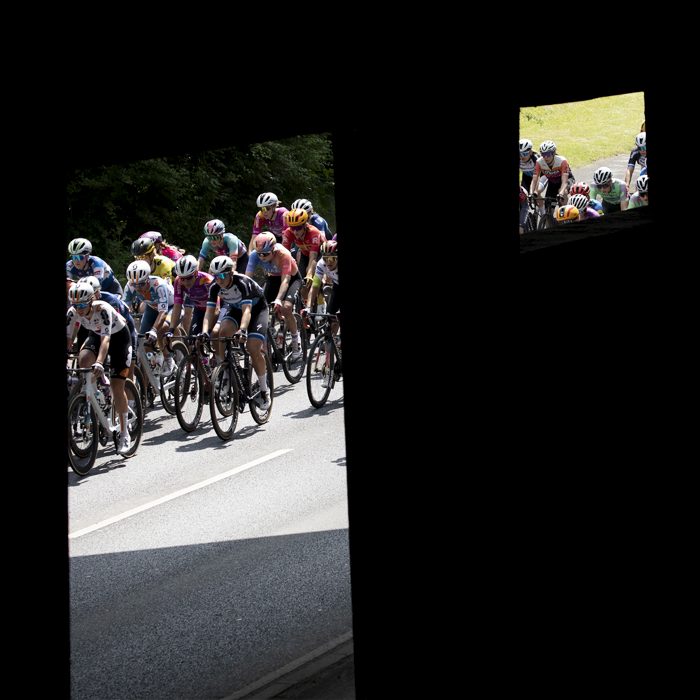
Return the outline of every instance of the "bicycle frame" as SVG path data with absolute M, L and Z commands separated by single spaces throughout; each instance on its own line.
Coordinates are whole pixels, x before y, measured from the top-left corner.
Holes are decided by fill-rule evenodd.
M 121 431 L 121 424 L 114 405 L 114 397 L 112 397 L 112 402 L 109 414 L 105 413 L 97 400 L 96 394 L 95 383 L 88 377 L 86 376 L 80 391 L 85 395 L 88 402 L 93 407 L 96 416 L 103 427 L 110 435 L 117 430 Z M 130 425 L 138 419 L 132 408 L 128 406 L 128 421 Z M 92 372 L 92 368 L 79 368 L 71 371 L 85 373 Z M 106 374 L 104 374 L 111 392 L 112 387 Z
M 338 374 L 342 374 L 342 362 L 341 353 L 336 340 L 332 332 L 332 321 L 337 320 L 337 316 L 329 314 L 309 314 L 310 317 L 320 318 L 321 322 L 317 326 L 317 332 L 326 344 L 327 353 L 326 354 L 326 363 L 329 363 L 329 359 L 330 346 L 333 345 L 336 361 L 336 370 Z M 333 384 L 336 379 L 332 378 Z M 318 362 L 318 355 L 315 361 Z
M 252 369 L 252 363 L 249 355 L 246 349 L 241 347 L 238 343 L 239 338 L 233 337 L 221 337 L 216 339 L 226 343 L 226 347 L 223 362 L 227 364 L 233 375 L 235 376 L 239 391 L 240 403 L 239 410 L 243 410 L 244 404 L 252 401 L 259 395 L 260 391 L 252 396 L 248 396 L 247 380 L 250 378 L 250 373 Z M 243 359 L 243 367 L 241 367 L 240 362 L 241 356 Z

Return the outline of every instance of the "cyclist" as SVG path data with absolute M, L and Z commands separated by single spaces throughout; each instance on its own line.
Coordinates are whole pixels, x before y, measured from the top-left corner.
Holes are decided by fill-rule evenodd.
M 322 281 L 327 278 L 332 284 L 332 291 L 326 307 L 326 313 L 331 314 L 335 314 L 339 308 L 340 295 L 339 290 L 338 263 L 338 245 L 337 241 L 330 240 L 324 242 L 321 247 L 321 251 L 322 258 L 317 265 L 315 271 L 308 305 L 302 313 L 302 317 L 309 313 L 321 289 Z M 337 332 L 337 322 L 332 329 L 335 335 Z
M 151 237 L 140 237 L 133 242 L 131 246 L 131 254 L 138 260 L 142 260 L 148 262 L 152 274 L 163 279 L 172 284 L 173 280 L 173 270 L 175 263 L 171 258 L 156 254 L 156 247 L 154 241 Z
M 522 236 L 529 212 L 528 194 L 525 188 L 520 184 L 519 214 L 519 224 L 520 222 L 519 232 Z
M 639 207 L 648 205 L 648 175 L 641 175 L 636 182 L 636 192 L 630 197 L 628 209 L 638 208 Z
M 594 172 L 594 183 L 590 189 L 590 197 L 592 202 L 600 193 L 602 200 L 603 212 L 606 214 L 619 211 L 624 211 L 627 209 L 629 196 L 627 184 L 618 178 L 614 178 L 611 169 L 607 167 L 602 167 Z
M 583 194 L 572 194 L 569 198 L 569 205 L 576 208 L 579 212 L 578 221 L 599 218 L 602 214 L 594 209 L 589 207 L 589 199 Z
M 218 256 L 213 259 L 209 269 L 214 281 L 209 288 L 205 314 L 202 325 L 202 334 L 209 337 L 209 329 L 214 327 L 217 317 L 216 308 L 218 300 L 221 305 L 222 311 L 217 337 L 240 336 L 240 343 L 246 345 L 254 369 L 258 377 L 261 392 L 256 400 L 262 411 L 270 407 L 269 389 L 267 383 L 266 364 L 262 349 L 267 337 L 269 310 L 263 289 L 251 277 L 236 272 L 234 261 L 228 256 Z M 223 360 L 223 346 L 214 340 L 213 344 L 217 363 Z
M 125 304 L 129 305 L 145 303 L 145 308 L 140 324 L 139 333 L 145 334 L 154 329 L 159 344 L 163 351 L 163 367 L 160 374 L 167 377 L 174 369 L 174 362 L 168 349 L 163 341 L 163 337 L 170 325 L 167 318 L 174 304 L 174 291 L 172 285 L 165 280 L 151 273 L 149 263 L 145 260 L 136 260 L 127 267 L 126 274 L 128 282 L 125 289 L 124 300 Z M 156 352 L 152 336 L 145 340 L 144 346 L 147 351 Z M 173 322 L 173 328 L 177 326 L 177 322 Z
M 570 196 L 578 194 L 583 194 L 588 201 L 588 208 L 597 211 L 601 216 L 604 213 L 602 204 L 596 199 L 591 200 L 590 193 L 590 186 L 585 182 L 576 182 L 571 187 L 569 193 Z
M 530 195 L 534 195 L 536 186 L 542 173 L 547 177 L 547 183 L 542 192 L 542 197 L 561 197 L 564 204 L 566 204 L 570 187 L 575 181 L 566 158 L 557 154 L 556 144 L 552 141 L 544 141 L 540 147 L 540 156 L 536 162 L 532 181 L 530 185 Z M 544 204 L 541 199 L 540 204 L 540 213 L 544 215 Z
M 185 249 L 178 248 L 164 240 L 161 232 L 149 231 L 140 236 L 141 238 L 146 237 L 150 237 L 154 242 L 157 255 L 169 258 L 175 262 L 185 253 Z
M 94 382 L 104 374 L 104 362 L 110 357 L 111 373 L 110 385 L 115 408 L 119 418 L 121 429 L 117 451 L 120 455 L 130 449 L 131 443 L 128 431 L 128 404 L 125 389 L 125 380 L 128 375 L 132 352 L 131 336 L 125 318 L 120 314 L 106 301 L 94 299 L 92 284 L 82 281 L 69 289 L 69 295 L 72 305 L 66 314 L 67 336 L 67 349 L 72 347 L 77 334 L 76 322 L 88 330 L 88 335 L 80 350 L 79 363 L 81 368 L 91 367 L 94 373 L 89 381 Z
M 82 238 L 76 238 L 69 243 L 68 250 L 72 259 L 66 263 L 66 273 L 68 277 L 75 281 L 92 275 L 98 279 L 103 290 L 121 296 L 123 292 L 121 285 L 108 264 L 100 258 L 92 255 L 92 245 L 89 240 Z
M 287 226 L 286 219 L 287 209 L 281 206 L 281 202 L 278 200 L 277 195 L 271 192 L 267 192 L 260 194 L 255 203 L 260 209 L 255 218 L 250 243 L 248 249 L 249 255 L 254 249 L 254 243 L 256 238 L 262 231 L 263 226 L 269 229 L 275 236 L 277 242 L 281 242 L 282 238 L 282 234 Z
M 311 285 L 320 247 L 325 240 L 323 234 L 314 226 L 309 223 L 309 216 L 306 210 L 299 208 L 288 211 L 287 218 L 288 226 L 283 233 L 282 245 L 291 252 L 292 244 L 296 245 L 300 251 L 297 257 L 297 263 L 300 275 L 305 278 L 301 293 L 303 300 L 306 301 L 308 294 L 308 290 Z
M 231 258 L 234 262 L 234 269 L 240 269 L 245 271 L 248 259 L 248 251 L 242 241 L 233 234 L 225 232 L 225 224 L 220 220 L 214 219 L 207 222 L 204 226 L 204 232 L 205 236 L 199 253 L 198 270 L 203 270 L 207 258 L 212 251 L 215 257 L 225 255 Z
M 646 143 L 646 132 L 641 132 L 635 139 L 635 148 L 631 151 L 626 175 L 625 176 L 625 182 L 629 188 L 636 164 L 639 164 L 643 174 L 646 167 L 646 158 L 647 154 Z
M 326 220 L 314 212 L 312 203 L 306 199 L 297 199 L 292 204 L 290 209 L 292 210 L 300 208 L 305 210 L 309 216 L 309 223 L 317 228 L 324 236 L 326 240 L 332 239 L 333 235 Z
M 533 151 L 533 145 L 531 141 L 527 139 L 521 139 L 519 143 L 519 152 L 520 158 L 519 163 L 519 167 L 522 172 L 521 184 L 529 193 L 535 168 L 536 161 L 538 156 L 537 152 Z M 547 182 L 546 176 L 542 175 L 539 180 L 537 187 L 537 194 L 541 195 L 544 186 Z
M 173 319 L 180 319 L 184 303 L 191 302 L 193 310 L 191 321 L 185 325 L 188 335 L 198 335 L 202 326 L 202 321 L 207 308 L 208 291 L 215 279 L 209 274 L 198 270 L 198 260 L 191 255 L 184 255 L 175 263 L 174 271 L 176 276 L 173 286 L 173 297 L 174 301 L 171 316 L 170 327 L 176 329 L 177 323 L 173 323 Z
M 255 248 L 250 255 L 245 275 L 252 278 L 257 267 L 261 266 L 268 276 L 263 289 L 267 303 L 275 313 L 280 314 L 284 317 L 287 327 L 291 332 L 293 344 L 292 361 L 296 361 L 301 355 L 298 328 L 293 313 L 303 281 L 296 264 L 289 250 L 277 242 L 274 234 L 270 232 L 264 232 L 257 236 L 255 242 Z
M 557 208 L 555 213 L 557 221 L 561 224 L 571 223 L 580 220 L 580 213 L 578 209 L 571 205 L 562 205 Z

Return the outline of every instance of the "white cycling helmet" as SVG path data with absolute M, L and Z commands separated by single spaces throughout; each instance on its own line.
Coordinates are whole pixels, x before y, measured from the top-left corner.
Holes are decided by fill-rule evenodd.
M 636 182 L 636 191 L 643 193 L 648 193 L 648 175 L 644 175 L 639 177 Z
M 579 212 L 585 212 L 588 206 L 589 201 L 587 197 L 583 194 L 576 194 L 569 197 L 568 203 L 579 210 Z
M 82 238 L 76 238 L 69 243 L 68 250 L 70 255 L 89 255 L 92 251 L 92 246 L 89 240 Z
M 594 182 L 596 186 L 605 185 L 611 182 L 613 178 L 613 174 L 611 169 L 607 167 L 602 167 L 595 171 L 594 176 Z
M 313 212 L 313 208 L 312 204 L 309 200 L 305 199 L 296 199 L 292 204 L 290 208 L 290 212 L 295 209 L 300 208 L 306 211 L 310 216 Z
M 133 284 L 143 282 L 149 278 L 151 273 L 150 264 L 144 260 L 136 260 L 127 267 L 126 274 L 128 281 Z
M 209 270 L 212 275 L 217 275 L 230 272 L 233 270 L 234 264 L 233 260 L 228 256 L 222 255 L 214 258 L 211 263 Z
M 646 145 L 646 132 L 642 132 L 635 137 L 635 142 L 638 147 L 645 147 Z
M 188 277 L 197 271 L 198 263 L 197 259 L 191 255 L 184 255 L 175 262 L 174 270 L 177 277 Z
M 256 205 L 259 207 L 270 207 L 278 204 L 278 200 L 277 195 L 271 192 L 267 192 L 260 194 L 256 201 Z
M 101 284 L 97 277 L 93 276 L 87 276 L 81 280 L 81 282 L 90 284 L 93 290 L 93 294 L 101 290 Z
M 82 280 L 69 288 L 68 295 L 71 304 L 82 303 L 89 303 L 93 298 L 94 293 L 92 285 L 88 282 Z
M 519 142 L 519 150 L 520 154 L 522 154 L 532 150 L 533 146 L 532 142 L 527 139 L 521 139 Z
M 556 146 L 554 142 L 550 140 L 543 142 L 540 147 L 540 153 L 552 152 L 556 152 Z

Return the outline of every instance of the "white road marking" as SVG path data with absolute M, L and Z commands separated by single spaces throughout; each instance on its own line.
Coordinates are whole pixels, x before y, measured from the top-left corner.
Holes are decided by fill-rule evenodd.
M 165 496 L 92 525 L 73 532 L 68 535 L 68 539 L 73 539 L 97 530 L 124 519 L 204 487 L 282 455 L 293 450 L 291 448 L 278 450 L 270 454 L 198 483 Z

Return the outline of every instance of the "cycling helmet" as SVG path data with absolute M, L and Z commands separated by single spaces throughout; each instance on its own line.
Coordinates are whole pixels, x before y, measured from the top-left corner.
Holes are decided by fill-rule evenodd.
M 540 153 L 552 152 L 556 152 L 556 144 L 552 141 L 549 140 L 542 143 L 540 147 Z
M 131 246 L 131 254 L 135 257 L 145 255 L 155 250 L 155 245 L 153 239 L 149 237 L 140 237 L 133 242 Z
M 69 243 L 68 250 L 70 255 L 89 255 L 92 251 L 92 247 L 91 243 L 87 239 L 81 238 L 77 238 Z
M 233 260 L 229 256 L 221 255 L 223 256 L 218 256 L 213 259 L 210 265 L 209 272 L 213 275 L 217 275 L 230 272 L 233 270 L 234 264 Z
M 312 204 L 309 200 L 305 199 L 296 199 L 292 204 L 290 210 L 294 210 L 300 208 L 304 210 L 310 215 L 313 213 L 313 208 Z
M 636 146 L 641 147 L 646 147 L 646 132 L 640 132 L 635 139 Z
M 128 265 L 126 272 L 127 280 L 131 283 L 137 283 L 145 281 L 149 278 L 151 273 L 150 266 L 145 260 L 137 260 Z
M 637 179 L 636 184 L 636 191 L 642 193 L 648 193 L 648 175 L 643 175 Z
M 260 195 L 259 196 L 256 201 L 256 205 L 259 207 L 269 207 L 277 205 L 279 200 L 278 201 L 277 195 L 271 192 L 267 192 Z
M 598 186 L 607 184 L 611 182 L 613 178 L 613 174 L 611 169 L 607 167 L 602 167 L 595 171 L 594 176 L 594 183 Z
M 82 303 L 87 303 L 91 301 L 94 294 L 92 285 L 84 280 L 82 280 L 68 289 L 68 296 L 71 304 Z
M 326 240 L 322 245 L 320 250 L 322 256 L 338 256 L 338 246 L 337 241 L 331 240 Z
M 570 195 L 582 194 L 590 201 L 590 186 L 585 182 L 577 182 L 571 186 L 570 191 Z
M 519 142 L 519 150 L 520 154 L 522 154 L 532 150 L 533 146 L 532 142 L 527 139 L 521 139 Z
M 565 205 L 557 208 L 556 215 L 557 221 L 562 222 L 569 222 L 577 219 L 579 215 L 579 210 L 575 207 L 571 205 Z
M 255 241 L 255 248 L 258 253 L 263 253 L 270 252 L 276 244 L 276 238 L 274 234 L 270 232 L 264 232 L 256 236 Z
M 577 194 L 569 196 L 569 204 L 577 209 L 581 212 L 583 212 L 587 209 L 589 200 L 584 194 Z
M 163 238 L 161 233 L 156 231 L 149 231 L 142 234 L 139 238 L 151 238 L 154 242 L 157 241 L 163 242 Z
M 174 271 L 177 277 L 188 277 L 197 271 L 198 263 L 197 259 L 191 255 L 185 255 L 178 259 L 174 267 Z
M 225 225 L 220 219 L 214 219 L 207 222 L 204 226 L 204 234 L 208 236 L 222 235 L 225 231 Z
M 308 220 L 309 216 L 308 212 L 301 208 L 296 208 L 288 212 L 286 216 L 287 225 L 291 227 L 301 226 L 305 224 Z
M 91 285 L 94 293 L 95 293 L 101 290 L 101 284 L 97 277 L 93 276 L 87 276 L 80 281 L 83 283 L 87 283 Z

